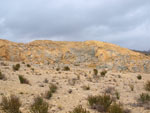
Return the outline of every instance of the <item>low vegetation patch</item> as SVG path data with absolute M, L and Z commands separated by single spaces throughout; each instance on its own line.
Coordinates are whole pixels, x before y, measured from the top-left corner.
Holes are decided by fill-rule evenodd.
M 111 105 L 108 111 L 108 113 L 125 113 L 122 106 L 119 104 L 114 103 L 114 104 Z
M 129 84 L 129 86 L 132 92 L 133 90 L 134 92 L 134 85 L 133 84 Z
M 147 93 L 142 93 L 138 99 L 138 105 L 145 108 L 146 109 L 150 109 L 150 95 Z
M 59 71 L 60 69 L 61 68 L 56 68 L 56 71 Z
M 27 64 L 27 67 L 31 67 L 31 65 L 29 64 Z
M 146 91 L 150 91 L 150 81 L 147 81 L 145 85 L 145 89 Z
M 39 97 L 34 98 L 34 102 L 33 103 L 30 107 L 30 109 L 31 113 L 48 113 L 48 106 L 49 106 L 47 102 L 42 99 L 44 98 L 37 96 Z
M 50 82 L 49 81 L 46 77 L 43 82 L 46 83 Z
M 106 75 L 107 71 L 105 70 L 104 69 L 101 73 L 101 76 L 104 77 Z
M 21 107 L 21 103 L 19 99 L 19 98 L 14 95 L 9 96 L 11 97 L 7 97 L 3 96 L 2 99 L 1 105 L 3 110 L 7 113 L 21 113 L 19 109 Z
M 44 97 L 46 99 L 50 99 L 52 96 L 52 92 L 50 91 L 46 91 Z
M 125 109 L 124 110 L 123 105 L 115 103 L 113 103 L 109 108 L 108 113 L 130 113 L 130 110 L 129 109 Z
M 83 90 L 90 90 L 90 86 L 89 85 L 86 85 L 82 86 Z
M 0 80 L 6 80 L 6 78 L 4 74 L 0 71 Z
M 20 64 L 15 64 L 17 65 L 13 65 L 13 69 L 14 71 L 18 71 L 20 68 Z
M 142 78 L 141 74 L 140 76 L 139 74 L 137 77 L 138 80 L 141 80 Z
M 100 112 L 104 112 L 108 111 L 108 109 L 110 106 L 112 102 L 112 97 L 111 99 L 110 95 L 108 95 L 104 94 L 104 95 L 93 96 L 89 96 L 88 98 L 88 102 L 92 109 L 95 109 Z
M 53 93 L 55 93 L 57 89 L 57 86 L 56 85 L 51 83 L 49 87 L 50 91 Z
M 120 98 L 120 94 L 117 90 L 115 93 L 116 98 L 119 100 Z
M 140 96 L 139 100 L 138 98 L 139 102 L 144 103 L 150 102 L 150 95 L 147 93 L 142 93 Z
M 68 112 L 70 113 L 91 113 L 85 109 L 80 105 L 78 106 L 77 107 L 73 109 L 73 111 Z
M 21 84 L 30 84 L 28 80 L 24 77 L 21 75 L 18 76 Z
M 67 66 L 65 66 L 63 70 L 66 71 L 70 71 L 70 68 Z
M 98 75 L 98 70 L 97 69 L 93 69 L 93 71 L 94 75 Z
M 52 97 L 53 93 L 55 93 L 57 89 L 57 86 L 55 84 L 51 84 L 50 83 L 49 90 L 45 92 L 44 98 L 49 99 Z

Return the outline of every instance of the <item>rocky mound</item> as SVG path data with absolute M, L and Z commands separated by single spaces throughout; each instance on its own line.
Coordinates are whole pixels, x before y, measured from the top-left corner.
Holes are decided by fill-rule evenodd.
M 69 64 L 86 66 L 99 69 L 105 69 L 117 71 L 139 72 L 150 73 L 150 56 L 145 55 L 138 52 L 132 51 L 128 49 L 112 44 L 96 41 L 75 42 L 65 42 L 57 41 L 39 40 L 31 42 L 26 44 L 22 43 L 16 43 L 5 40 L 0 40 L 0 60 L 17 61 L 31 62 L 39 64 L 49 64 L 54 63 L 61 64 L 59 63 L 65 64 Z

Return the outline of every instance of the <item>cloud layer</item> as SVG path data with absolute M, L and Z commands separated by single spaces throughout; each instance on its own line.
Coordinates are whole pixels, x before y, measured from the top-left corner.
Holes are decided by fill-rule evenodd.
M 56 40 L 79 41 L 92 40 L 96 40 L 108 42 L 120 45 L 121 46 L 133 49 L 137 49 L 144 50 L 150 49 L 149 42 L 150 44 L 150 12 L 149 14 L 150 8 L 150 1 L 148 0 L 87 0 L 12 0 L 0 0 L 0 37 L 6 39 L 18 42 L 28 42 L 34 40 L 43 39 Z

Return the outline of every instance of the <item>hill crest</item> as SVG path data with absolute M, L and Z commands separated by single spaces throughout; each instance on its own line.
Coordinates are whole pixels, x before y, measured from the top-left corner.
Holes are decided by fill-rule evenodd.
M 33 41 L 28 43 L 17 43 L 6 40 L 0 40 L 0 52 L 1 52 L 0 56 L 0 60 L 14 61 L 18 61 L 31 62 L 39 64 L 65 64 L 82 65 L 94 68 L 107 69 L 109 70 L 122 71 L 139 72 L 150 73 L 150 56 L 147 56 L 138 52 L 133 51 L 126 48 L 123 48 L 119 46 L 113 44 L 97 41 L 74 42 L 60 41 L 40 40 Z

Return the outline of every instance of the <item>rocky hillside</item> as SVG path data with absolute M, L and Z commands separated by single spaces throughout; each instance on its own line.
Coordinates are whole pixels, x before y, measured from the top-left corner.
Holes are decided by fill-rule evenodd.
M 150 73 L 150 56 L 145 55 L 138 52 L 135 52 L 125 48 L 122 48 L 116 45 L 97 41 L 74 42 L 63 42 L 57 41 L 39 40 L 31 42 L 26 44 L 22 43 L 16 43 L 5 40 L 0 40 L 0 60 L 17 61 L 31 62 L 39 64 L 47 64 L 47 65 L 52 63 L 57 64 L 71 64 L 75 66 L 85 66 L 93 68 L 101 69 L 105 69 L 123 72 L 127 71 L 130 72 L 139 72 Z

